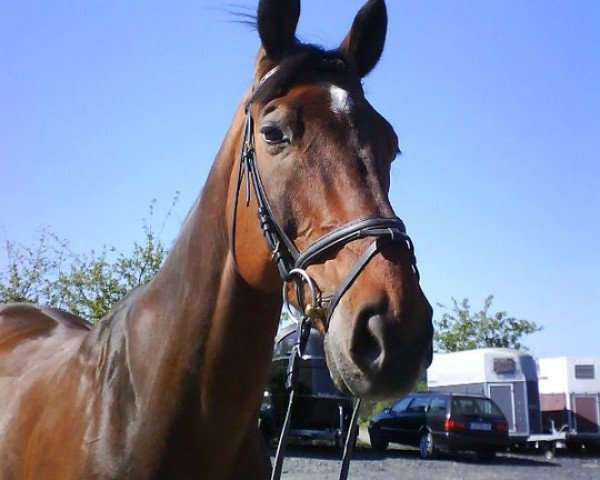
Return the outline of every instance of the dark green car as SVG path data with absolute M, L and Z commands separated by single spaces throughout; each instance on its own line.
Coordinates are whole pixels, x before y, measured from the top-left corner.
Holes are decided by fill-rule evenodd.
M 440 449 L 449 452 L 474 451 L 480 460 L 491 460 L 497 452 L 504 450 L 509 446 L 508 425 L 506 419 L 496 404 L 487 397 L 437 392 L 410 393 L 392 406 L 374 415 L 370 421 L 369 430 L 370 441 L 373 449 L 384 450 L 390 442 L 404 444 L 418 447 L 421 457 L 425 459 L 433 457 Z

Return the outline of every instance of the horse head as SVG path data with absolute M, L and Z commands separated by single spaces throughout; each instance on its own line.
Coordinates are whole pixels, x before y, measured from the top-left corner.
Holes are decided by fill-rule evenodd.
M 411 242 L 389 201 L 390 167 L 398 152 L 398 139 L 392 127 L 365 98 L 361 80 L 375 67 L 383 51 L 387 26 L 387 14 L 384 0 L 369 0 L 358 13 L 350 30 L 337 49 L 329 51 L 298 42 L 295 33 L 300 11 L 300 0 L 260 0 L 256 22 L 261 41 L 252 88 L 243 102 L 244 113 L 237 156 L 241 161 L 231 174 L 230 199 L 232 248 L 239 273 L 249 285 L 262 291 L 280 292 L 282 279 L 290 284 L 284 295 L 299 297 L 296 303 L 312 317 L 313 324 L 324 334 L 328 368 L 338 389 L 365 398 L 397 397 L 408 391 L 431 360 L 432 310 L 419 285 L 418 273 Z

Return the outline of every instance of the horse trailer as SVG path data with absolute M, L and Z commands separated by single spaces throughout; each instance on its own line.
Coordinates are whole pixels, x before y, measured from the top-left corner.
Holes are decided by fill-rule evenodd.
M 500 408 L 508 421 L 510 441 L 516 445 L 524 445 L 531 437 L 542 433 L 541 411 L 535 360 L 528 354 L 517 350 L 502 348 L 487 348 L 481 349 L 439 354 L 434 354 L 433 361 L 427 372 L 429 390 L 489 396 Z
M 544 423 L 552 421 L 557 425 L 566 425 L 569 430 L 569 441 L 576 444 L 600 444 L 600 357 L 556 357 L 538 359 L 538 371 L 542 416 Z

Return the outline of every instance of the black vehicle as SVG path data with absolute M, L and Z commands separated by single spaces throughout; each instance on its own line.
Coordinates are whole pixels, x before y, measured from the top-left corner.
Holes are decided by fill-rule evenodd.
M 299 361 L 298 385 L 291 416 L 289 434 L 290 440 L 318 440 L 330 442 L 342 447 L 349 427 L 353 405 L 352 397 L 340 393 L 333 384 L 326 364 L 322 336 L 313 329 L 310 333 L 303 359 Z M 268 387 L 265 393 L 260 412 L 260 428 L 268 442 L 279 437 L 288 406 L 289 394 L 285 387 L 286 375 L 290 353 L 296 341 L 296 325 L 291 325 L 282 329 L 276 337 Z
M 409 394 L 392 406 L 373 416 L 369 426 L 369 434 L 372 447 L 379 450 L 385 449 L 390 442 L 418 446 L 422 458 L 431 458 L 439 449 L 450 452 L 463 451 L 474 451 L 481 460 L 493 459 L 497 451 L 505 450 L 509 446 L 508 422 L 496 404 L 487 397 L 436 392 Z

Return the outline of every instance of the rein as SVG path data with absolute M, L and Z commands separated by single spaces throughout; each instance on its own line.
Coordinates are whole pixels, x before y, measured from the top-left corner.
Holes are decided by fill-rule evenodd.
M 259 171 L 255 154 L 254 123 L 250 110 L 250 106 L 260 88 L 279 68 L 275 67 L 258 82 L 246 104 L 246 115 L 236 187 L 233 206 L 230 247 L 235 260 L 235 238 L 236 216 L 241 186 L 245 183 L 245 200 L 248 207 L 252 188 L 257 201 L 260 226 L 272 259 L 277 265 L 283 284 L 283 303 L 289 306 L 287 286 L 293 281 L 295 285 L 297 302 L 303 314 L 297 320 L 297 340 L 292 350 L 287 371 L 286 387 L 290 392 L 288 407 L 281 433 L 271 480 L 279 480 L 286 448 L 292 405 L 295 398 L 298 369 L 298 360 L 302 359 L 309 332 L 316 320 L 320 320 L 326 332 L 334 311 L 340 300 L 370 260 L 386 245 L 393 243 L 403 244 L 409 252 L 414 273 L 419 277 L 413 244 L 401 219 L 397 217 L 384 217 L 376 216 L 356 219 L 332 229 L 300 252 L 273 214 Z M 306 271 L 307 267 L 318 262 L 327 254 L 353 241 L 368 237 L 375 238 L 352 266 L 333 294 L 327 297 L 321 295 L 314 281 Z M 346 480 L 355 439 L 360 399 L 356 398 L 354 404 L 353 412 L 345 443 L 339 480 Z M 304 282 L 308 287 L 311 301 L 303 307 Z

